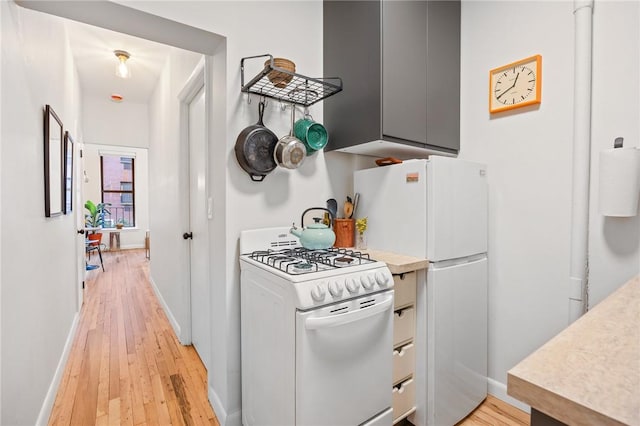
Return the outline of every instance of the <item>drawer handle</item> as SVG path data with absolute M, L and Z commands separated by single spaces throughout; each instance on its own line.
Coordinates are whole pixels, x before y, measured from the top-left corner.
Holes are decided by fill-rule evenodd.
M 406 389 L 413 381 L 413 379 L 410 379 L 395 386 L 393 390 L 397 390 L 398 394 L 403 394 Z
M 398 356 L 401 357 L 402 357 L 407 354 L 408 350 L 412 348 L 413 347 L 413 343 L 410 343 L 398 349 L 395 349 L 393 353 Z
M 407 311 L 408 313 L 409 309 L 403 309 L 398 311 L 397 312 L 396 310 L 395 315 L 397 315 L 398 319 L 401 319 L 405 317 Z

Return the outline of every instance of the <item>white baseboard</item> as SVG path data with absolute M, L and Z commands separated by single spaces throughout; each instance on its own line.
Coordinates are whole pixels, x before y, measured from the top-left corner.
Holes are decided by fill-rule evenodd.
M 149 280 L 151 284 L 153 290 L 165 313 L 173 329 L 181 344 L 189 344 L 189 342 L 186 343 L 182 341 L 181 332 L 181 328 L 179 324 L 159 290 L 156 285 L 152 277 L 150 277 Z
M 124 250 L 133 249 L 143 249 L 145 248 L 144 243 L 142 244 L 133 244 L 123 245 L 119 248 Z
M 241 409 L 233 413 L 227 413 L 220 399 L 217 395 L 214 389 L 210 386 L 208 386 L 208 395 L 209 401 L 217 418 L 220 425 L 223 426 L 241 426 Z
M 528 413 L 530 413 L 530 406 L 512 397 L 507 394 L 507 386 L 502 383 L 488 377 L 488 393 L 499 399 Z
M 79 322 L 79 313 L 75 312 L 71 327 L 69 332 L 59 361 L 52 380 L 35 423 L 38 426 L 43 425 L 47 425 L 56 397 L 60 383 L 62 379 L 73 343 Z
M 121 248 L 120 246 L 119 250 L 140 249 L 144 249 L 145 248 L 144 244 L 129 244 L 127 245 L 121 245 Z M 108 250 L 111 251 L 111 247 L 107 245 L 108 246 Z M 119 249 L 114 249 L 113 251 L 117 251 Z

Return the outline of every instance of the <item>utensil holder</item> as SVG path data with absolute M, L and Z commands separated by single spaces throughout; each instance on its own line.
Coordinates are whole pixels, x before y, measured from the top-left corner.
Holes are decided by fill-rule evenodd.
M 354 247 L 354 219 L 334 219 L 333 224 L 333 229 L 336 236 L 334 247 Z

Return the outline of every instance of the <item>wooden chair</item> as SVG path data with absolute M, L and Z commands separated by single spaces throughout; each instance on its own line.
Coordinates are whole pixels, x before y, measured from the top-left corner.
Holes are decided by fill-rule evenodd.
M 86 245 L 86 252 L 90 261 L 91 256 L 91 252 L 97 251 L 99 256 L 100 262 L 103 272 L 105 271 L 103 262 L 102 253 L 102 246 L 101 241 L 102 237 L 102 233 L 96 232 L 98 233 L 91 234 L 87 236 L 88 241 Z

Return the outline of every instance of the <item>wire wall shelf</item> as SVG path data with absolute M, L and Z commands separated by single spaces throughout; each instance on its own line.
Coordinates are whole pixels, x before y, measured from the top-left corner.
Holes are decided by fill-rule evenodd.
M 312 78 L 275 66 L 273 56 L 269 54 L 241 58 L 241 92 L 253 94 L 307 107 L 342 91 L 342 79 L 338 77 L 320 78 Z M 269 57 L 269 61 L 255 77 L 245 84 L 245 60 L 261 58 Z

